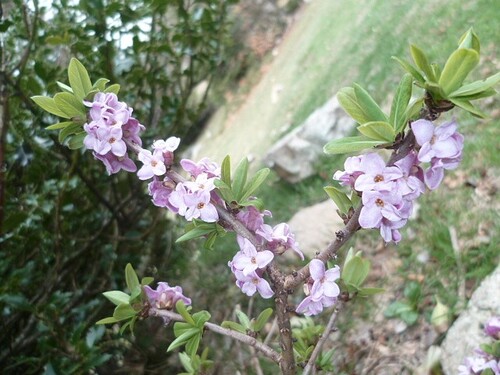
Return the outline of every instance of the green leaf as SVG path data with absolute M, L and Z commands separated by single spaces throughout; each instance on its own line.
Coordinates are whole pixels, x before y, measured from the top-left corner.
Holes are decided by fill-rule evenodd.
M 347 114 L 348 114 L 357 122 L 362 124 L 371 120 L 366 116 L 365 112 L 359 103 L 357 99 L 353 88 L 349 87 L 345 87 L 340 90 L 337 94 L 337 98 L 340 104 Z
M 193 336 L 201 334 L 200 333 L 198 328 L 191 328 L 183 333 L 172 342 L 167 349 L 167 353 L 181 346 L 186 344 Z
M 324 190 L 333 201 L 341 213 L 346 214 L 348 213 L 350 208 L 352 207 L 352 203 L 345 193 L 343 192 L 339 189 L 333 186 L 326 186 L 328 187 L 324 187 Z
M 108 291 L 103 293 L 104 296 L 114 304 L 116 305 L 125 304 L 129 304 L 130 300 L 130 296 L 127 294 L 121 291 Z
M 56 82 L 59 87 L 62 90 L 69 93 L 74 94 L 72 88 L 69 86 L 61 82 L 58 81 Z
M 424 73 L 429 81 L 436 82 L 436 78 L 427 57 L 423 51 L 414 45 L 410 45 L 410 51 L 413 59 L 415 63 Z
M 103 91 L 106 93 L 113 93 L 117 95 L 118 94 L 120 89 L 120 85 L 118 84 L 113 84 L 109 86 Z
M 187 353 L 191 356 L 195 355 L 199 347 L 200 342 L 202 337 L 202 333 L 200 331 L 199 334 L 192 337 L 188 340 L 185 346 L 186 353 Z
M 487 118 L 487 115 L 473 105 L 468 101 L 466 100 L 453 98 L 449 98 L 450 101 L 455 105 L 469 112 L 473 115 L 480 118 Z
M 256 172 L 256 173 L 250 180 L 246 185 L 239 201 L 244 201 L 250 197 L 262 184 L 266 179 L 270 172 L 270 168 L 264 168 L 260 170 Z
M 400 314 L 400 318 L 406 323 L 411 326 L 411 325 L 415 324 L 418 319 L 419 314 L 415 311 L 405 311 Z
M 459 47 L 457 48 L 464 48 L 471 49 L 475 50 L 479 55 L 480 51 L 480 42 L 478 37 L 471 27 L 467 32 L 462 35 L 459 41 Z
M 72 136 L 71 137 L 68 143 L 68 148 L 73 150 L 81 148 L 84 146 L 83 141 L 87 134 L 84 130 L 83 132 L 77 133 L 76 135 Z
M 64 128 L 75 123 L 72 121 L 68 121 L 64 122 L 60 122 L 46 127 L 45 130 L 55 130 Z
M 243 189 L 246 183 L 248 171 L 248 160 L 246 157 L 241 160 L 236 169 L 234 173 L 234 176 L 232 184 L 232 190 L 234 194 L 236 201 L 239 201 L 243 195 Z
M 398 317 L 407 312 L 413 311 L 412 307 L 405 302 L 401 301 L 395 301 L 388 306 L 384 312 L 384 316 L 390 318 Z
M 390 122 L 393 126 L 396 134 L 402 131 L 406 125 L 408 120 L 406 117 L 406 111 L 412 95 L 413 77 L 409 74 L 405 74 L 401 80 L 398 87 L 394 98 L 391 107 L 390 118 Z
M 135 271 L 133 267 L 129 262 L 126 266 L 125 270 L 126 284 L 129 290 L 132 294 L 130 298 L 133 299 L 132 296 L 136 290 L 137 292 L 138 288 L 140 292 L 141 286 L 139 282 L 139 280 Z
M 192 317 L 194 321 L 196 326 L 201 329 L 203 329 L 205 323 L 211 318 L 211 314 L 207 311 L 203 310 L 193 314 Z
M 116 318 L 112 317 L 106 317 L 108 318 L 104 318 L 96 322 L 95 324 L 99 325 L 108 324 L 112 324 L 118 322 L 118 320 Z
M 337 154 L 350 153 L 359 151 L 381 145 L 387 142 L 382 141 L 374 140 L 361 136 L 356 136 L 352 137 L 345 137 L 340 139 L 336 139 L 329 142 L 324 146 L 324 152 L 328 154 Z
M 230 157 L 228 154 L 224 159 L 221 165 L 221 179 L 229 188 L 230 191 L 231 189 L 231 172 Z
M 81 101 L 85 98 L 88 92 L 92 90 L 92 84 L 87 71 L 83 65 L 75 58 L 72 58 L 69 65 L 68 70 L 68 76 L 71 87 L 76 97 Z
M 195 370 L 194 369 L 191 363 L 191 359 L 190 356 L 183 352 L 180 352 L 179 354 L 179 358 L 183 366 L 188 373 L 194 373 Z
M 242 325 L 232 321 L 223 321 L 221 325 L 221 327 L 237 331 L 241 333 L 246 334 L 247 331 L 246 330 Z
M 173 330 L 176 337 L 178 337 L 188 330 L 192 329 L 194 327 L 188 323 L 182 322 L 177 322 L 174 324 L 174 328 Z
M 261 198 L 254 198 L 254 199 L 250 199 L 245 201 L 239 202 L 237 203 L 241 206 L 248 207 L 248 206 L 252 206 L 256 207 L 259 211 L 262 211 L 264 208 L 264 204 Z
M 342 278 L 346 284 L 349 284 L 359 289 L 366 278 L 369 272 L 370 267 L 370 263 L 368 259 L 363 259 L 357 255 L 353 257 L 346 263 L 342 272 Z
M 214 184 L 218 189 L 221 194 L 223 199 L 228 202 L 232 202 L 236 200 L 230 186 L 225 183 L 224 181 L 216 179 L 215 181 L 214 179 Z
M 388 120 L 386 116 L 378 105 L 368 93 L 367 91 L 363 89 L 360 85 L 354 84 L 353 86 L 357 101 L 365 114 L 368 121 L 381 121 L 385 122 Z
M 216 223 L 199 223 L 201 224 L 196 224 L 196 226 L 180 237 L 176 240 L 176 244 L 182 242 L 203 236 L 215 231 L 216 229 Z
M 263 329 L 265 325 L 271 316 L 273 312 L 273 308 L 267 308 L 261 312 L 253 324 L 253 331 L 258 332 L 262 329 Z
M 151 284 L 154 280 L 154 278 L 152 277 L 143 277 L 141 280 L 141 286 L 143 286 Z
M 105 90 L 106 85 L 109 81 L 109 80 L 104 78 L 100 78 L 93 84 L 92 89 L 96 89 L 102 92 L 103 91 Z
M 440 78 L 439 83 L 445 95 L 449 95 L 452 92 L 460 88 L 467 75 L 472 71 L 479 61 L 479 55 L 474 49 L 458 49 L 451 54 L 444 67 Z
M 177 312 L 181 315 L 186 322 L 187 323 L 193 326 L 197 325 L 196 324 L 194 320 L 187 310 L 185 305 L 183 301 L 182 300 L 178 300 L 176 303 L 176 308 Z
M 358 296 L 365 297 L 373 295 L 384 292 L 386 290 L 383 288 L 370 287 L 368 288 L 363 288 L 359 289 L 358 294 Z
M 66 92 L 57 93 L 54 97 L 54 101 L 58 108 L 68 116 L 71 118 L 75 117 L 84 118 L 86 117 L 86 111 L 83 102 L 79 101 L 73 94 Z
M 32 96 L 31 99 L 40 107 L 44 110 L 50 113 L 58 116 L 64 118 L 71 118 L 71 116 L 68 116 L 66 113 L 59 109 L 53 98 L 48 97 L 44 96 Z
M 368 122 L 364 124 L 357 127 L 357 130 L 364 135 L 369 138 L 376 140 L 388 142 L 393 142 L 395 138 L 395 132 L 393 126 L 387 122 L 379 121 L 371 121 L 373 122 Z
M 248 316 L 243 312 L 240 310 L 235 310 L 237 317 L 240 322 L 246 329 L 250 329 L 250 320 Z
M 129 319 L 136 315 L 137 313 L 130 304 L 126 303 L 127 304 L 119 304 L 115 309 L 113 314 L 113 318 L 114 318 L 118 321 Z
M 58 135 L 58 139 L 60 143 L 63 143 L 66 138 L 71 135 L 74 134 L 78 133 L 82 131 L 82 125 L 76 123 L 72 123 L 72 124 L 65 127 L 60 131 Z
M 420 98 L 411 102 L 407 108 L 405 112 L 405 117 L 407 120 L 411 120 L 416 119 L 419 115 L 423 106 L 424 102 L 424 98 Z M 398 133 L 405 129 L 398 129 L 397 128 L 396 133 Z
M 421 84 L 425 84 L 425 79 L 412 65 L 405 61 L 398 58 L 399 57 L 392 56 L 392 60 L 393 59 L 399 63 L 403 68 L 405 70 L 410 74 L 411 74 L 414 79 Z
M 500 82 L 500 71 L 492 76 L 489 77 L 484 80 L 479 80 L 463 86 L 449 94 L 449 97 L 459 98 L 463 96 L 469 96 L 481 93 L 486 91 L 491 88 L 499 82 Z

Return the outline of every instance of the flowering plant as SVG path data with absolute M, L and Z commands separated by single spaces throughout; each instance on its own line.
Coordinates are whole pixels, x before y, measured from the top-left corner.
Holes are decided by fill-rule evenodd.
M 206 158 L 199 161 L 183 159 L 176 163 L 176 152 L 181 140 L 174 136 L 153 142 L 151 150 L 144 148 L 140 134 L 147 128 L 132 116 L 133 109 L 117 98 L 119 86 L 107 86 L 108 80 L 100 79 L 93 83 L 83 65 L 76 59 L 71 60 L 68 70 L 70 84 L 52 98 L 37 96 L 32 99 L 45 110 L 67 120 L 50 126 L 49 130 L 60 130 L 59 139 L 73 149 L 84 147 L 92 151 L 95 158 L 103 163 L 109 175 L 124 170 L 135 173 L 140 180 L 149 181 L 148 190 L 153 204 L 188 220 L 187 231 L 177 241 L 203 237 L 207 248 L 212 248 L 220 236 L 233 231 L 239 249 L 228 263 L 237 287 L 248 296 L 257 294 L 266 299 L 274 297 L 276 319 L 279 329 L 279 349 L 255 338 L 273 312 L 265 309 L 254 321 L 240 311 L 239 322 L 226 321 L 219 325 L 209 322 L 211 315 L 207 310 L 191 313 L 193 300 L 184 295 L 181 287 L 159 282 L 156 289 L 150 288 L 151 278 L 139 280 L 131 264 L 126 267 L 126 279 L 130 295 L 120 291 L 111 291 L 103 293 L 116 307 L 112 317 L 101 319 L 98 324 L 124 323 L 122 329 L 133 328 L 136 320 L 154 316 L 162 317 L 165 324 L 174 321 L 175 338 L 168 350 L 184 347 L 185 352 L 180 358 L 190 366 L 206 360 L 206 353 L 197 355 L 201 339 L 206 329 L 248 344 L 278 365 L 283 375 L 297 372 L 296 357 L 304 360 L 302 374 L 309 374 L 317 363 L 322 346 L 334 324 L 341 305 L 357 296 L 368 296 L 382 290 L 363 286 L 371 265 L 360 253 L 349 250 L 342 268 L 328 263 L 359 229 L 378 229 L 385 242 L 402 241 L 400 230 L 410 218 L 415 200 L 427 190 L 435 190 L 443 179 L 444 171 L 457 167 L 462 157 L 464 137 L 458 132 L 455 120 L 438 126 L 435 122 L 442 113 L 458 107 L 480 117 L 485 115 L 470 102 L 494 94 L 493 86 L 500 80 L 500 73 L 482 81 L 464 84 L 465 79 L 479 61 L 479 40 L 471 29 L 459 41 L 459 45 L 442 68 L 432 64 L 418 47 L 410 46 L 416 68 L 406 61 L 396 59 L 407 72 L 399 83 L 389 115 L 385 114 L 368 92 L 358 85 L 341 89 L 337 97 L 347 113 L 360 124 L 357 128 L 361 135 L 332 140 L 323 149 L 328 154 L 352 153 L 370 149 L 369 153 L 347 158 L 343 170 L 335 172 L 333 178 L 337 183 L 324 189 L 336 205 L 345 225 L 327 247 L 298 270 L 287 272 L 278 267 L 278 257 L 291 249 L 303 262 L 304 256 L 287 223 L 268 225 L 264 219 L 273 215 L 254 194 L 269 174 L 267 167 L 250 176 L 248 159 L 243 159 L 233 171 L 229 155 L 220 165 Z M 290 321 L 290 312 L 309 316 L 316 315 L 336 305 L 325 332 L 312 351 L 294 346 Z M 306 296 L 295 306 L 290 306 L 289 297 L 302 284 Z M 387 161 L 375 151 L 381 149 L 394 150 Z M 422 88 L 423 95 L 413 100 L 414 86 Z M 134 154 L 142 165 L 138 168 L 130 156 Z

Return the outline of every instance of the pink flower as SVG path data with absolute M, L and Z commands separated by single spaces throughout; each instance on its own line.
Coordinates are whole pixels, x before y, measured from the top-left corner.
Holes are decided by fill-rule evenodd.
M 148 185 L 148 190 L 151 197 L 154 205 L 160 207 L 168 207 L 171 211 L 176 212 L 176 209 L 172 207 L 169 202 L 170 194 L 174 191 L 175 187 L 175 183 L 167 177 L 162 180 L 160 180 L 155 176 L 152 181 Z
M 121 157 L 116 156 L 112 153 L 108 153 L 104 155 L 101 155 L 95 152 L 94 151 L 93 155 L 96 159 L 102 161 L 105 166 L 107 171 L 109 175 L 116 173 L 122 169 L 129 172 L 136 172 L 137 168 L 134 162 L 129 158 L 127 154 Z
M 238 243 L 240 247 L 240 251 L 234 256 L 231 263 L 235 270 L 239 270 L 246 276 L 258 269 L 262 269 L 266 267 L 274 258 L 274 254 L 269 250 L 265 250 L 257 252 L 255 247 L 247 238 L 238 237 Z
M 236 270 L 234 273 L 236 277 L 236 285 L 248 296 L 253 296 L 257 292 L 265 299 L 271 298 L 274 294 L 268 282 L 256 273 L 255 271 L 245 276 L 242 271 Z
M 495 339 L 500 340 L 500 316 L 495 316 L 490 319 L 486 324 L 484 328 L 484 332 L 489 336 Z
M 444 169 L 453 169 L 457 167 L 462 158 L 463 142 L 464 138 L 461 134 L 457 132 L 457 124 L 453 121 L 449 122 L 437 127 L 431 122 L 426 120 L 418 120 L 410 124 L 417 142 L 421 147 L 418 153 L 418 159 L 422 162 L 430 162 L 431 166 L 424 173 L 424 179 L 427 186 L 432 190 L 437 188 L 441 182 L 444 176 Z
M 308 282 L 304 287 L 307 296 L 301 302 L 297 307 L 295 312 L 309 316 L 319 314 L 322 310 L 335 304 L 340 293 L 340 290 L 335 281 L 340 278 L 340 268 L 337 266 L 325 271 L 325 266 L 323 262 L 317 259 L 314 259 L 310 262 L 309 267 L 311 276 Z
M 272 217 L 272 213 L 267 210 L 261 212 L 253 206 L 248 206 L 243 209 L 236 215 L 237 219 L 245 225 L 250 231 L 255 232 L 264 224 L 264 216 Z
M 408 213 L 404 211 L 402 213 L 400 210 L 403 206 L 403 200 L 401 195 L 396 192 L 369 191 L 365 191 L 362 196 L 363 206 L 360 213 L 359 222 L 360 226 L 364 228 L 378 228 L 382 225 L 382 220 L 386 219 L 392 222 L 397 222 L 403 219 L 407 218 Z
M 162 154 L 153 154 L 148 150 L 142 149 L 138 155 L 138 159 L 144 164 L 141 168 L 137 173 L 138 178 L 142 180 L 146 180 L 155 176 L 160 176 L 166 174 L 166 168 Z
M 400 169 L 396 167 L 386 167 L 385 161 L 377 154 L 371 153 L 363 156 L 360 166 L 360 171 L 363 172 L 356 180 L 354 186 L 355 190 L 364 192 L 370 190 L 385 191 L 389 191 L 393 189 L 394 183 L 397 179 L 401 178 L 403 175 Z
M 363 156 L 352 156 L 354 157 L 349 157 L 345 160 L 344 165 L 345 171 L 338 171 L 333 174 L 333 179 L 339 181 L 341 185 L 345 186 L 349 186 L 353 189 L 356 179 L 363 173 L 361 170 L 361 161 L 363 160 Z
M 208 177 L 220 177 L 220 168 L 217 163 L 213 162 L 208 158 L 203 158 L 197 163 L 191 160 L 187 159 L 183 159 L 179 162 L 184 170 L 189 173 L 195 178 L 199 175 L 203 173 L 208 175 Z
M 185 305 L 191 305 L 191 299 L 183 295 L 182 289 L 180 286 L 170 287 L 168 283 L 164 282 L 159 282 L 156 290 L 155 290 L 148 286 L 144 286 L 143 289 L 149 301 L 150 305 L 158 309 L 163 309 L 172 310 L 177 302 L 177 301 L 182 300 Z M 164 323 L 168 324 L 170 320 L 169 318 L 163 317 Z
M 284 223 L 280 223 L 274 227 L 266 224 L 262 224 L 259 229 L 257 229 L 256 233 L 267 241 L 267 248 L 268 248 L 278 254 L 281 254 L 287 250 L 291 249 L 297 253 L 302 260 L 304 260 L 304 255 L 299 249 L 298 244 L 295 240 L 295 235 L 291 231 L 288 224 Z

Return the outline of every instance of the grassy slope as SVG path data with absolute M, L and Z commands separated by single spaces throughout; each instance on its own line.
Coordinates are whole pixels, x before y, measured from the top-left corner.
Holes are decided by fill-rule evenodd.
M 258 160 L 285 129 L 299 125 L 315 108 L 322 104 L 342 87 L 355 81 L 366 87 L 380 102 L 387 102 L 387 97 L 399 78 L 401 71 L 395 62 L 390 59 L 391 55 L 408 56 L 408 42 L 416 43 L 429 51 L 431 58 L 437 61 L 447 52 L 454 48 L 457 38 L 472 25 L 484 41 L 489 41 L 490 46 L 497 38 L 498 22 L 495 13 L 495 0 L 481 0 L 467 3 L 457 0 L 438 2 L 432 0 L 410 1 L 347 1 L 315 0 L 303 7 L 298 18 L 278 49 L 278 54 L 265 68 L 258 84 L 254 86 L 241 106 L 230 103 L 220 110 L 209 125 L 208 130 L 198 144 L 198 152 L 195 157 L 209 156 L 220 162 L 227 152 L 236 161 L 247 155 L 254 155 Z

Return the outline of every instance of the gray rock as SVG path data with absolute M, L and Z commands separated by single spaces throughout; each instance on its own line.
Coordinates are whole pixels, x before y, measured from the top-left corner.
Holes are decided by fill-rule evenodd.
M 344 137 L 351 132 L 355 123 L 353 119 L 348 116 L 341 107 L 336 97 L 333 97 L 325 104 L 311 114 L 303 124 L 295 129 L 277 142 L 266 155 L 264 159 L 265 164 L 277 171 L 279 176 L 292 183 L 298 182 L 310 176 L 314 173 L 314 164 L 318 158 L 323 152 L 323 146 L 328 142 L 333 139 Z
M 491 317 L 500 315 L 500 264 L 494 272 L 485 279 L 473 294 L 465 311 L 461 313 L 459 317 L 450 328 L 442 345 L 442 356 L 441 361 L 445 375 L 456 375 L 458 372 L 458 367 L 464 360 L 468 356 L 473 356 L 475 349 L 479 347 L 479 344 L 486 342 L 487 338 L 482 329 L 482 325 L 488 321 Z

